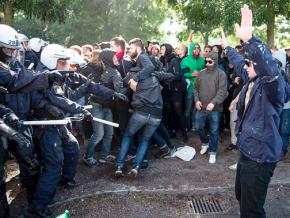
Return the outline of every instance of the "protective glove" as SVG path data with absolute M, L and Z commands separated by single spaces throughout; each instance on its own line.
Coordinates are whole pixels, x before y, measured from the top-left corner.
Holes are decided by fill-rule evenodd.
M 89 121 L 93 120 L 93 116 L 88 110 L 84 109 L 82 112 L 84 116 L 84 119 L 88 121 Z
M 46 110 L 53 118 L 58 119 L 64 119 L 65 117 L 65 116 L 62 110 L 55 106 L 50 104 L 47 104 L 45 107 Z
M 33 175 L 34 175 L 39 172 L 40 169 L 40 165 L 38 161 L 34 155 L 33 154 L 33 149 L 31 144 L 29 140 L 22 134 L 18 132 L 15 132 L 17 133 L 13 135 L 11 139 L 17 142 L 18 143 L 18 147 L 17 149 L 19 154 L 26 162 L 30 167 L 30 174 Z
M 32 147 L 30 141 L 22 134 L 18 132 L 17 132 L 10 138 L 13 140 L 17 142 L 19 146 L 18 150 L 19 154 L 23 157 L 31 156 L 32 154 Z
M 3 118 L 4 123 L 8 124 L 7 125 L 15 130 L 18 130 L 19 124 L 19 118 L 13 113 L 9 113 L 3 116 Z
M 86 82 L 81 85 L 78 90 L 82 93 L 85 94 L 88 87 L 93 80 L 94 78 L 95 77 L 91 74 L 89 74 L 87 78 L 85 79 L 87 79 Z
M 127 96 L 121 93 L 115 92 L 114 93 L 114 98 L 117 98 L 123 101 L 128 102 L 129 102 L 129 100 Z
M 50 83 L 51 83 L 55 82 L 60 84 L 63 83 L 64 79 L 62 75 L 58 71 L 54 70 L 56 71 L 52 71 L 48 72 L 48 79 Z

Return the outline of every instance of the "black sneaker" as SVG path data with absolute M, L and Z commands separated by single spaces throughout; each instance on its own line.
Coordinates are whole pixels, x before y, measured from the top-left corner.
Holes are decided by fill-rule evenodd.
M 159 149 L 158 153 L 157 153 L 154 155 L 156 159 L 157 158 L 162 158 L 170 154 L 170 148 L 169 150 L 168 146 L 164 146 L 166 147 Z
M 236 149 L 237 151 L 237 148 L 238 150 L 237 145 L 231 144 L 225 149 L 229 151 Z
M 67 181 L 66 179 L 61 179 L 61 180 L 58 185 L 59 187 L 66 188 L 74 188 L 79 186 L 80 184 L 78 183 L 74 180 Z
M 116 178 L 120 178 L 124 176 L 122 168 L 119 166 L 118 166 L 115 172 L 115 176 Z

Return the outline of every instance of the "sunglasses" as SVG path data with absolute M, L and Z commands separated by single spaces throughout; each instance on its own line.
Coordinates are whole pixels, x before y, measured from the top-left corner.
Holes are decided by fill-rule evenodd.
M 251 65 L 255 65 L 257 64 L 252 61 L 248 59 L 245 59 L 244 62 L 247 67 L 250 67 Z
M 197 46 L 193 48 L 196 49 L 200 50 L 200 48 L 201 47 Z
M 206 60 L 206 62 L 205 60 L 206 64 L 211 64 L 209 65 L 213 64 L 213 61 L 212 60 Z

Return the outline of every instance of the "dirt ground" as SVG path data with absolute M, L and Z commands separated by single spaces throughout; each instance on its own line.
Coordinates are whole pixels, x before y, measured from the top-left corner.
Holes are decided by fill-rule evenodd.
M 68 208 L 72 217 L 239 217 L 239 207 L 234 195 L 234 187 L 235 171 L 230 170 L 228 167 L 237 161 L 239 155 L 239 151 L 226 151 L 226 147 L 230 142 L 229 133 L 224 134 L 220 140 L 217 157 L 217 163 L 212 165 L 208 163 L 208 155 L 199 155 L 200 143 L 196 133 L 191 132 L 187 144 L 194 147 L 197 152 L 196 156 L 188 163 L 176 158 L 162 159 L 155 159 L 153 153 L 158 151 L 157 148 L 151 148 L 149 156 L 149 168 L 142 171 L 137 179 L 133 180 L 126 176 L 120 179 L 114 179 L 114 172 L 115 169 L 113 164 L 105 164 L 91 168 L 86 167 L 82 162 L 81 157 L 76 180 L 82 185 L 73 189 L 58 190 L 51 209 L 56 215 L 62 213 Z M 269 217 L 290 217 L 290 172 L 289 167 L 290 160 L 289 156 L 287 161 L 279 162 L 272 179 L 265 207 Z M 17 217 L 26 206 L 24 193 L 21 190 L 17 176 L 17 165 L 8 164 L 8 182 L 7 193 L 9 197 L 12 217 Z M 207 197 L 214 196 L 223 206 L 223 212 L 215 213 L 209 213 L 204 215 L 192 213 L 188 205 L 188 201 L 196 197 Z M 173 142 L 177 147 L 185 145 L 179 137 Z M 115 155 L 118 148 L 114 148 Z M 81 145 L 83 153 L 84 148 Z

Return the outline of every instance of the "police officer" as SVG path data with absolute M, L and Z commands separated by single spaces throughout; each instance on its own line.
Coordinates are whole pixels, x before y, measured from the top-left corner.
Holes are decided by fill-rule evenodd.
M 7 108 L 3 105 L 0 105 L 0 134 L 1 138 L 0 143 L 0 218 L 5 218 L 9 216 L 9 211 L 7 199 L 6 194 L 5 182 L 4 173 L 4 165 L 7 158 L 7 154 L 8 150 L 13 153 L 16 158 L 18 163 L 21 170 L 22 175 L 24 170 L 29 170 L 32 174 L 32 170 L 36 169 L 37 163 L 33 159 L 32 149 L 30 141 L 26 137 L 20 133 L 11 128 L 12 127 L 16 129 L 18 124 L 18 118 L 13 112 L 13 111 Z M 2 137 L 8 138 L 17 144 L 9 143 Z M 21 175 L 21 181 L 24 182 L 23 186 L 27 187 L 25 179 Z M 7 126 L 8 123 L 11 127 Z
M 29 40 L 27 36 L 23 34 L 20 33 L 18 34 L 19 40 L 23 48 L 24 52 L 23 63 L 26 68 L 31 69 L 35 69 L 39 61 L 39 59 L 35 53 L 28 47 Z
M 25 212 L 24 217 L 50 217 L 52 216 L 47 207 L 51 202 L 56 191 L 57 185 L 60 184 L 69 187 L 74 187 L 78 185 L 74 179 L 79 156 L 79 145 L 76 139 L 67 128 L 68 127 L 64 126 L 46 126 L 41 129 L 37 128 L 42 131 L 37 133 L 41 159 L 43 165 L 43 169 L 36 186 L 36 188 L 30 208 Z M 63 119 L 65 113 L 75 114 L 82 113 L 87 119 L 91 118 L 91 114 L 81 106 L 65 97 L 64 94 L 61 83 L 52 83 L 49 89 L 43 90 L 43 94 L 48 102 L 45 107 L 40 108 L 34 112 L 34 116 L 41 120 L 46 119 Z M 62 46 L 48 46 L 43 50 L 42 57 L 43 55 L 47 58 L 41 60 L 43 65 L 49 70 L 66 70 L 68 66 L 68 58 L 67 54 Z M 46 56 L 47 52 L 50 55 Z
M 32 71 L 28 70 L 16 59 L 18 50 L 21 49 L 21 46 L 18 39 L 18 33 L 11 27 L 7 25 L 0 24 L 0 85 L 6 88 L 9 92 L 22 91 L 29 91 L 42 89 L 48 87 L 50 82 L 54 81 L 58 81 L 62 79 L 62 76 L 57 72 L 38 74 Z

